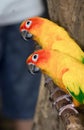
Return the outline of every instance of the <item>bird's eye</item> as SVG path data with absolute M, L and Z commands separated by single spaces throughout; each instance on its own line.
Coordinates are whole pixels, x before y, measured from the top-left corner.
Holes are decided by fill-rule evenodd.
M 32 59 L 35 63 L 38 59 L 38 54 L 35 54 L 32 56 Z
M 26 23 L 26 27 L 29 28 L 31 26 L 32 22 L 33 21 L 28 20 Z

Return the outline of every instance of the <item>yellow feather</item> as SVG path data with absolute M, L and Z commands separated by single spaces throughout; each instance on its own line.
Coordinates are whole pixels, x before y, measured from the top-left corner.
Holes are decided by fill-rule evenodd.
M 55 50 L 56 49 L 63 52 L 63 53 L 67 53 L 69 55 L 74 57 L 79 60 L 83 63 L 84 63 L 84 52 L 82 50 L 75 41 L 75 40 L 70 37 L 68 33 L 64 28 L 59 26 L 55 23 L 45 18 L 39 17 L 33 17 L 35 18 L 30 18 L 30 19 L 32 22 L 31 26 L 28 28 L 24 27 L 26 26 L 27 19 L 26 22 L 22 22 L 25 24 L 21 24 L 21 28 L 23 27 L 24 30 L 29 32 L 29 33 L 33 34 L 33 38 L 42 48 L 47 49 L 51 49 Z
M 81 62 L 74 58 L 59 51 L 55 50 L 46 50 L 48 49 L 44 50 L 43 49 L 41 50 L 36 52 L 37 55 L 38 53 L 39 58 L 36 64 L 36 61 L 34 64 L 39 67 L 42 71 L 42 72 L 46 72 L 44 73 L 51 77 L 55 84 L 57 85 L 67 93 L 71 94 L 73 98 L 73 100 L 76 106 L 80 104 L 78 103 L 83 104 L 84 102 L 84 66 Z

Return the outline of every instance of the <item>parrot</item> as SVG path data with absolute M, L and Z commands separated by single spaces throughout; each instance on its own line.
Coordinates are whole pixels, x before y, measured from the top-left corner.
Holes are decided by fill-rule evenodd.
M 58 87 L 62 89 L 66 94 L 70 94 L 72 97 L 74 106 L 77 107 L 78 107 L 83 104 L 84 104 L 84 65 L 78 60 L 77 59 L 58 50 L 44 49 L 40 49 L 30 54 L 26 60 L 26 64 L 28 65 L 29 70 L 32 74 L 36 74 L 34 73 L 37 72 L 38 68 L 45 74 L 49 76 Z
M 31 38 L 33 38 L 33 40 L 37 42 L 43 49 L 47 49 L 58 50 L 64 53 L 66 53 L 71 56 L 77 59 L 84 64 L 84 53 L 83 51 L 75 41 L 75 40 L 71 38 L 67 31 L 62 27 L 58 25 L 50 20 L 49 20 L 46 18 L 36 16 L 36 17 L 29 18 L 21 22 L 20 27 L 20 32 L 22 36 L 25 40 L 27 40 Z

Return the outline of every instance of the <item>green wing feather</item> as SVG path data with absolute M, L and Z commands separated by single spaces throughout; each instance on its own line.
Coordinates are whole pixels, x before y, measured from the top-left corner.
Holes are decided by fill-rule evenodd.
M 71 70 L 70 72 L 70 70 L 63 75 L 62 79 L 65 86 L 68 91 L 72 96 L 73 97 L 79 102 L 81 103 L 79 104 L 84 104 L 84 76 L 83 78 L 84 74 L 84 68 L 81 72 L 81 68 L 80 70 L 76 70 L 72 72 Z

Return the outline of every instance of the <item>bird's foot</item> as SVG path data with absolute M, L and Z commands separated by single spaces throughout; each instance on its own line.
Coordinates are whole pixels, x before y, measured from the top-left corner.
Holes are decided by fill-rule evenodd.
M 59 116 L 61 116 L 63 112 L 67 112 L 69 109 L 70 113 L 74 113 L 78 114 L 78 111 L 76 110 L 74 105 L 73 102 L 71 95 L 69 95 L 67 94 L 58 87 L 55 85 L 54 84 L 52 80 L 50 80 L 52 79 L 46 76 L 45 84 L 46 88 L 48 84 L 48 88 L 50 93 L 49 99 L 52 103 L 52 106 L 57 109 L 57 110 L 59 114 Z M 53 86 L 55 87 L 50 87 Z
M 52 102 L 52 98 L 55 94 L 56 93 L 61 90 L 59 89 L 61 88 L 56 87 L 58 88 L 55 88 L 53 92 L 52 91 L 49 98 Z
M 68 101 L 70 104 L 72 101 L 72 97 L 64 92 L 58 87 L 57 86 L 54 90 L 54 91 L 51 92 L 50 97 L 49 96 L 50 101 L 53 101 L 53 106 L 57 104 L 56 103 L 64 99 Z M 54 100 L 52 100 L 53 98 L 54 96 Z M 60 95 L 61 92 L 61 97 Z
M 64 111 L 68 109 L 69 109 L 73 110 L 77 115 L 78 113 L 78 111 L 74 108 L 74 104 L 73 103 L 71 104 L 67 104 L 67 105 L 60 108 L 59 112 L 59 116 L 61 116 Z
M 55 104 L 65 99 L 66 100 L 70 103 L 72 102 L 71 97 L 70 95 L 66 94 L 64 95 L 63 95 L 59 97 L 54 101 L 53 105 L 57 105 Z
M 74 103 L 73 105 L 72 101 L 73 103 L 71 95 L 69 95 L 65 93 L 59 88 L 58 87 L 54 89 L 54 90 L 50 95 L 50 99 L 49 97 L 50 101 L 54 102 L 52 104 L 52 105 L 55 109 L 56 108 L 59 114 L 60 117 L 64 111 L 69 110 L 73 111 L 74 113 L 78 114 L 78 112 L 75 108 Z M 61 93 L 61 94 L 60 95 L 60 93 Z

